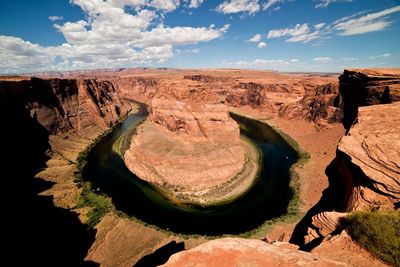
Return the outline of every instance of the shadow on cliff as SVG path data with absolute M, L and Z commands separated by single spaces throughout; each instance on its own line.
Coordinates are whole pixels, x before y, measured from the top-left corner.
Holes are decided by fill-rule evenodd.
M 317 214 L 326 211 L 330 211 L 337 210 L 338 206 L 338 203 L 341 203 L 344 197 L 345 193 L 338 177 L 338 173 L 336 165 L 336 157 L 328 166 L 325 171 L 328 178 L 329 184 L 328 188 L 323 191 L 321 199 L 309 210 L 303 218 L 296 226 L 289 241 L 291 243 L 298 245 L 301 249 L 306 251 L 310 251 L 317 246 L 322 242 L 322 238 L 317 238 L 312 241 L 307 243 L 304 236 L 307 236 L 308 228 L 312 226 L 312 217 Z M 317 231 L 319 229 L 313 229 Z
M 156 250 L 154 253 L 147 255 L 138 261 L 134 266 L 135 267 L 143 267 L 156 266 L 164 264 L 168 261 L 169 257 L 174 254 L 184 250 L 184 243 L 182 242 L 176 243 L 176 241 L 171 241 L 171 242 Z
M 37 195 L 42 191 L 52 187 L 53 183 L 34 177 L 35 173 L 45 166 L 50 147 L 49 142 L 49 134 L 45 128 L 32 118 L 21 96 L 8 92 L 4 93 L 0 87 L 0 123 L 2 127 L 0 134 L 0 144 L 2 156 L 1 181 L 0 193 L 3 199 L 2 204 L 2 214 L 3 228 L 2 241 L 6 248 L 3 252 L 3 261 L 8 262 L 12 265 L 41 266 L 92 266 L 92 263 L 83 261 L 95 237 L 95 231 L 88 231 L 86 226 L 81 223 L 75 213 L 53 206 L 53 197 Z

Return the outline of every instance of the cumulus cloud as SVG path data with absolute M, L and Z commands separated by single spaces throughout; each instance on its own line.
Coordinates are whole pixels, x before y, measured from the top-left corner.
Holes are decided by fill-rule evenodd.
M 246 41 L 251 42 L 260 42 L 262 38 L 262 35 L 260 34 L 256 34 L 253 36 L 248 40 Z
M 172 57 L 175 46 L 195 44 L 202 42 L 207 42 L 220 37 L 229 29 L 229 23 L 218 28 L 213 24 L 207 27 L 185 27 L 181 26 L 169 27 L 163 24 L 163 16 L 159 16 L 159 12 L 169 12 L 178 7 L 180 0 L 110 0 L 106 1 L 100 0 L 71 0 L 72 4 L 79 6 L 86 13 L 86 19 L 77 21 L 68 21 L 62 24 L 54 24 L 55 28 L 64 35 L 67 43 L 57 46 L 45 47 L 38 44 L 34 44 L 15 37 L 0 35 L 0 72 L 25 72 L 47 70 L 63 70 L 67 69 L 132 66 L 139 64 L 148 64 L 152 62 L 163 62 Z M 190 1 L 195 4 L 201 4 L 202 1 Z M 124 8 L 131 7 L 129 14 Z M 192 53 L 200 51 L 193 48 Z
M 330 4 L 338 2 L 351 2 L 354 0 L 318 0 L 319 3 L 314 7 L 319 8 L 324 8 L 329 6 Z
M 260 10 L 260 6 L 258 2 L 258 0 L 225 0 L 224 2 L 217 6 L 216 10 L 221 13 L 227 14 L 240 13 L 247 13 L 251 15 L 255 14 L 256 13 Z
M 62 20 L 65 18 L 63 16 L 59 16 L 53 15 L 55 16 L 51 16 L 47 17 L 49 18 L 49 20 L 53 21 Z
M 289 27 L 280 29 L 276 29 L 270 30 L 267 36 L 268 39 L 274 38 L 289 37 L 285 40 L 288 42 L 301 42 L 306 43 L 314 40 L 328 38 L 333 34 L 344 36 L 363 34 L 371 32 L 383 30 L 390 26 L 393 23 L 387 19 L 389 15 L 400 11 L 400 6 L 396 6 L 379 12 L 363 15 L 365 12 L 360 12 L 347 17 L 344 17 L 337 20 L 330 24 L 324 23 L 319 23 L 311 26 L 307 23 L 297 24 L 293 27 Z
M 268 45 L 264 42 L 259 42 L 258 44 L 258 48 L 263 48 L 267 46 Z

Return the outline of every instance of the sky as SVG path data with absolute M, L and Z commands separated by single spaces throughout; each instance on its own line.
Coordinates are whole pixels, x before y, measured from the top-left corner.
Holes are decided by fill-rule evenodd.
M 149 67 L 185 68 L 234 68 L 308 72 L 342 72 L 344 68 L 355 67 L 400 68 L 400 0 L 123 0 L 0 0 L 0 74 L 108 68 Z

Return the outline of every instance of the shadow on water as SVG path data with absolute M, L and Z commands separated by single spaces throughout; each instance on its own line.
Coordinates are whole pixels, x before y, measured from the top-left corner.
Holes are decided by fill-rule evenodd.
M 262 163 L 263 167 L 259 178 L 253 187 L 244 195 L 233 202 L 224 205 L 209 207 L 179 206 L 168 201 L 150 185 L 137 177 L 127 169 L 122 158 L 112 150 L 112 145 L 124 131 L 146 118 L 147 114 L 142 113 L 129 116 L 126 120 L 109 135 L 103 138 L 93 149 L 89 154 L 88 161 L 83 173 L 84 179 L 92 182 L 94 187 L 99 188 L 101 193 L 105 193 L 112 197 L 115 207 L 122 212 L 135 217 L 145 222 L 173 232 L 188 234 L 213 235 L 242 233 L 253 229 L 261 225 L 267 220 L 275 218 L 285 214 L 293 193 L 289 186 L 290 180 L 290 168 L 297 159 L 295 152 L 282 138 L 270 128 L 268 129 L 253 121 L 248 131 L 244 131 L 262 151 Z
M 176 241 L 171 241 L 171 242 L 164 246 L 156 250 L 154 253 L 147 255 L 139 260 L 134 266 L 135 267 L 139 267 L 158 266 L 164 264 L 168 261 L 169 257 L 174 254 L 184 250 L 184 243 L 182 242 L 176 243 Z
M 53 197 L 37 195 L 41 192 L 52 187 L 54 184 L 33 176 L 44 166 L 47 159 L 46 152 L 50 147 L 48 140 L 49 135 L 46 129 L 30 116 L 29 112 L 25 107 L 24 98 L 17 96 L 3 95 L 0 86 L 0 123 L 2 127 L 0 135 L 2 156 L 1 185 L 0 193 L 3 199 L 2 204 L 2 217 L 3 225 L 2 242 L 6 247 L 2 254 L 2 261 L 14 266 L 97 266 L 93 263 L 83 261 L 95 237 L 95 231 L 88 231 L 86 226 L 81 223 L 75 213 L 53 206 Z

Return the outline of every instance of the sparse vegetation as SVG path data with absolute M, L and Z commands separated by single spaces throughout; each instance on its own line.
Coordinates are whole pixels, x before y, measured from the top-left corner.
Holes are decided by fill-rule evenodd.
M 77 208 L 89 207 L 90 209 L 88 213 L 88 221 L 87 223 L 89 228 L 94 228 L 99 222 L 104 215 L 110 211 L 113 207 L 111 200 L 108 196 L 94 192 L 91 183 L 83 180 L 82 174 L 87 163 L 89 154 L 93 147 L 99 143 L 102 138 L 112 132 L 119 124 L 119 122 L 113 126 L 99 135 L 88 145 L 78 155 L 76 159 L 76 169 L 74 173 L 75 178 L 74 182 L 82 189 L 78 202 Z M 127 116 L 124 116 L 119 120 L 121 121 Z
M 90 183 L 84 182 L 83 189 L 79 200 L 78 207 L 89 207 L 91 208 L 88 214 L 88 221 L 87 223 L 89 228 L 94 228 L 100 221 L 103 216 L 111 210 L 113 206 L 110 198 L 104 195 L 93 192 Z
M 400 210 L 389 212 L 376 211 L 356 212 L 351 214 L 344 219 L 344 224 L 351 237 L 359 244 L 377 257 L 394 266 L 400 266 Z

